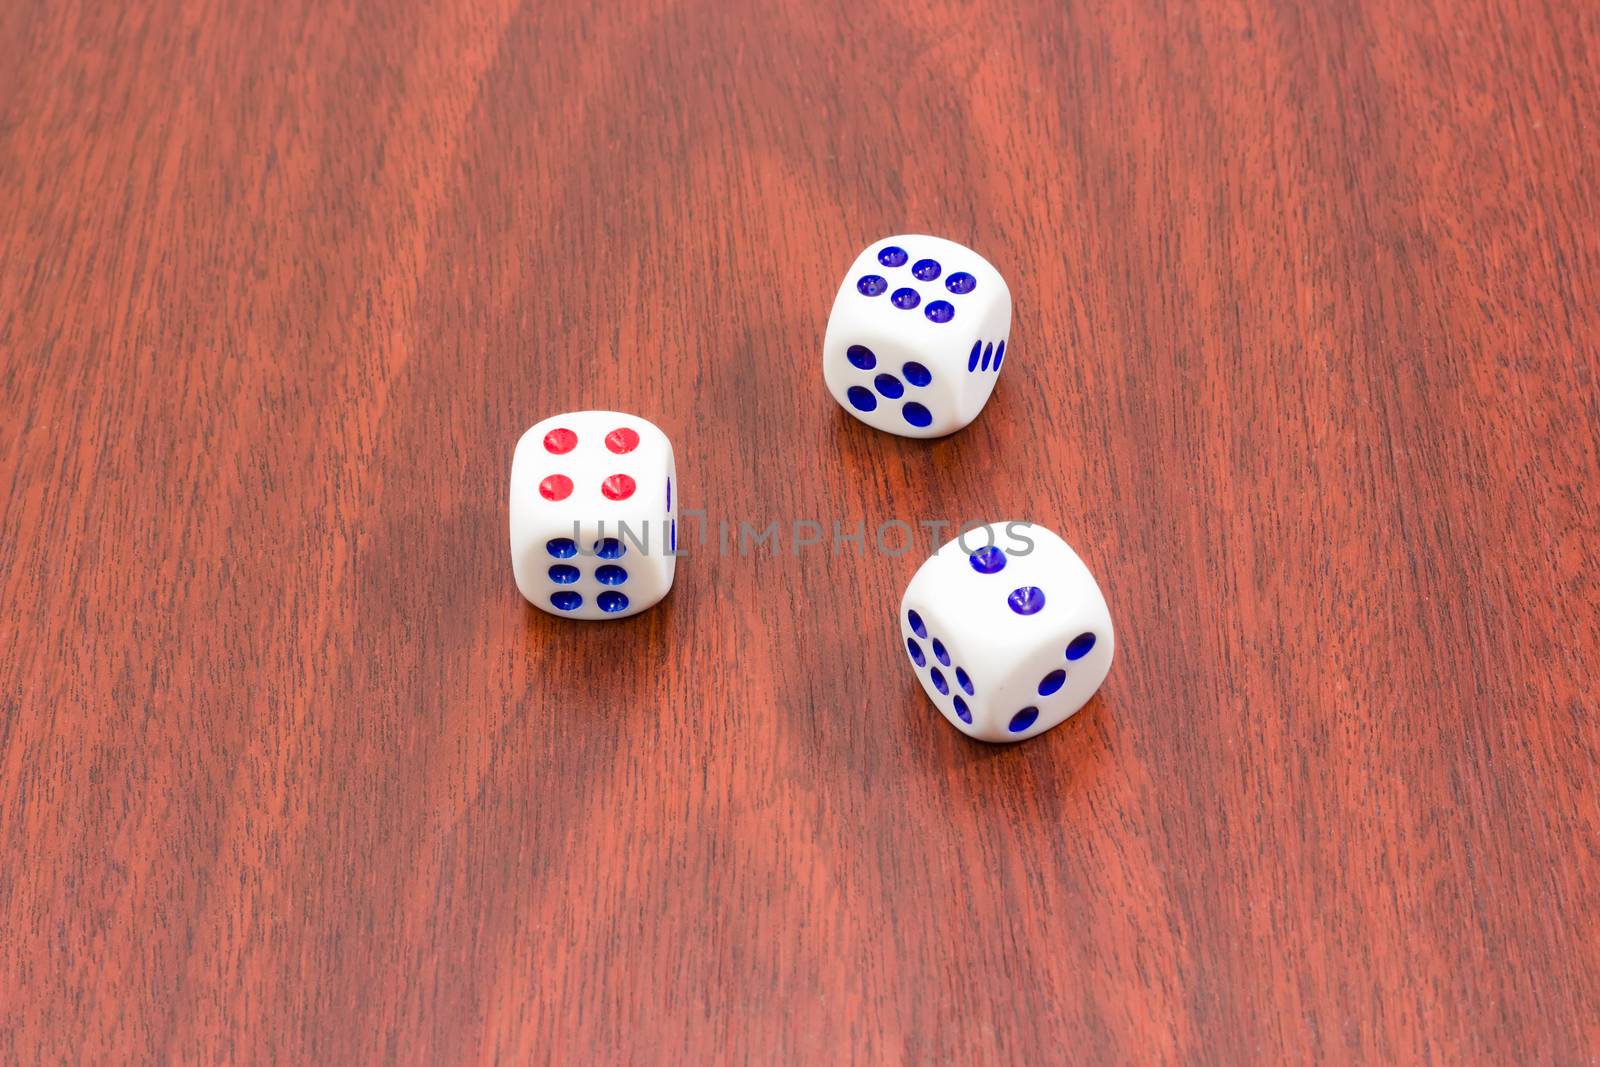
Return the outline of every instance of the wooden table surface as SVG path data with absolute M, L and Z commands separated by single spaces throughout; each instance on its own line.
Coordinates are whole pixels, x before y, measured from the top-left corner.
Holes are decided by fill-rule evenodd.
M 0 1059 L 7 1063 L 1586 1063 L 1600 1058 L 1600 489 L 1600 8 L 1574 0 L 1301 0 L 817 3 L 333 0 L 224 4 L 144 2 L 0 6 L 0 456 Z M 689 548 L 668 601 L 630 622 L 585 626 L 533 611 L 514 590 L 504 529 L 510 451 L 522 430 L 548 414 L 595 406 L 641 413 L 675 440 L 685 504 L 729 525 L 1030 518 L 1063 533 L 1101 579 L 1119 631 L 1116 663 L 1096 700 L 1043 739 L 1001 748 L 968 741 L 937 717 L 901 658 L 893 612 L 929 541 L 910 552 Z M 822 388 L 819 345 L 834 289 L 858 249 L 893 232 L 936 232 L 976 247 L 1007 275 L 1018 301 L 1005 376 L 976 424 L 934 444 L 883 436 L 843 415 Z

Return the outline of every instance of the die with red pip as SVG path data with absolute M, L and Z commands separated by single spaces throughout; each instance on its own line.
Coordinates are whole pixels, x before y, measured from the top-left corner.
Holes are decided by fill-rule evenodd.
M 638 416 L 610 411 L 582 411 L 553 416 L 533 426 L 519 439 L 513 458 L 509 495 L 509 533 L 514 576 L 521 595 L 538 608 L 559 616 L 589 620 L 628 618 L 658 603 L 672 588 L 676 559 L 676 466 L 671 442 L 657 426 Z

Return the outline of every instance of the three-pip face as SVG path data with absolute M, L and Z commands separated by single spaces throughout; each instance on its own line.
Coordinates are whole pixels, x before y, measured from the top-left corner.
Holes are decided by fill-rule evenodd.
M 657 426 L 636 416 L 606 410 L 562 414 L 540 422 L 525 433 L 515 449 L 510 483 L 510 535 L 513 569 L 519 591 L 532 604 L 552 614 L 581 619 L 617 619 L 639 613 L 665 597 L 674 580 L 676 543 L 675 458 L 669 440 Z
M 994 523 L 946 544 L 919 568 L 903 595 L 899 620 L 902 645 L 926 693 L 953 726 L 972 737 L 999 742 L 1022 740 L 1045 732 L 1078 711 L 1097 690 L 1110 668 L 1115 635 L 1105 600 L 1091 574 L 1072 548 L 1051 531 L 1031 523 Z
M 870 426 L 903 436 L 929 439 L 953 432 L 972 422 L 989 398 L 1004 360 L 1011 319 L 1011 292 L 996 269 L 971 249 L 944 239 L 923 235 L 901 235 L 877 242 L 859 255 L 845 277 L 834 302 L 824 340 L 823 371 L 828 390 L 843 408 Z

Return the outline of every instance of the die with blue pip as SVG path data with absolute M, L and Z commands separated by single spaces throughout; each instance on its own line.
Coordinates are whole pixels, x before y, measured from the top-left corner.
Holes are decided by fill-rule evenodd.
M 635 414 L 597 410 L 563 413 L 538 422 L 523 435 L 514 451 L 509 488 L 509 539 L 514 579 L 523 597 L 542 610 L 561 617 L 586 620 L 621 620 L 648 609 L 669 594 L 676 571 L 677 532 L 674 484 L 677 474 L 673 445 L 660 428 Z
M 902 648 L 926 694 L 951 725 L 969 736 L 991 742 L 1013 742 L 1037 736 L 1071 717 L 1093 696 L 1108 673 L 1114 650 L 1114 631 L 1105 598 L 1086 564 L 1060 536 L 1038 524 L 1016 521 L 971 528 L 942 547 L 920 567 L 905 590 L 898 613 Z
M 887 238 L 864 249 L 848 270 L 833 304 L 823 344 L 823 377 L 832 396 L 851 415 L 874 428 L 911 438 L 937 438 L 964 428 L 983 410 L 1006 359 L 1012 309 L 1010 289 L 995 267 L 971 249 L 943 238 L 911 234 Z

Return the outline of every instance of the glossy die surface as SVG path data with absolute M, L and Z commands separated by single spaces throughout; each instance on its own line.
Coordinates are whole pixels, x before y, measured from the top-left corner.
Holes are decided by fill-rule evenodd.
M 823 366 L 827 389 L 845 410 L 874 428 L 909 437 L 933 438 L 954 432 L 970 423 L 987 403 L 1005 359 L 1012 307 L 1010 291 L 997 270 L 977 253 L 955 242 L 924 235 L 901 235 L 878 241 L 860 254 L 847 272 L 833 305 L 824 341 Z
M 522 436 L 513 456 L 509 496 L 509 528 L 513 571 L 519 591 L 532 604 L 555 615 L 583 619 L 620 619 L 638 613 L 660 601 L 671 588 L 675 571 L 676 525 L 676 471 L 672 446 L 660 428 L 637 416 L 605 410 L 562 414 L 539 422 Z
M 1105 599 L 1088 568 L 1067 543 L 1044 527 L 1020 522 L 1000 523 L 970 533 L 943 546 L 918 569 L 902 598 L 899 621 L 902 648 L 926 693 L 951 724 L 970 736 L 995 743 L 1023 740 L 1051 729 L 1080 709 L 1104 681 L 1114 653 L 1114 632 Z

